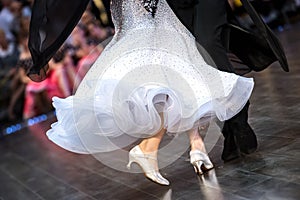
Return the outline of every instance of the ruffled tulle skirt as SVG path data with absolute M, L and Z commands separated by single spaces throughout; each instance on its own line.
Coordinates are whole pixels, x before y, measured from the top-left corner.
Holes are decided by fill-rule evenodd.
M 53 101 L 58 120 L 47 133 L 49 139 L 65 149 L 78 153 L 91 153 L 112 151 L 129 145 L 139 139 L 149 137 L 155 134 L 163 125 L 169 133 L 181 133 L 194 127 L 204 125 L 215 117 L 221 121 L 231 118 L 241 110 L 249 98 L 254 84 L 252 78 L 244 78 L 231 73 L 221 72 L 203 63 L 200 67 L 196 67 L 165 51 L 149 49 L 138 49 L 116 59 L 105 71 L 100 79 L 86 81 L 85 89 L 91 88 L 83 95 L 76 95 L 63 99 L 55 97 Z M 154 57 L 142 57 L 150 54 Z M 141 66 L 141 60 L 146 63 Z

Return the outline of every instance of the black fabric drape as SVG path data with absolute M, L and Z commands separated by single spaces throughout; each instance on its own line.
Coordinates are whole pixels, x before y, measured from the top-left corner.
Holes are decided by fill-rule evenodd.
M 56 52 L 61 46 L 70 34 L 79 21 L 89 2 L 89 0 L 37 0 L 34 1 L 32 15 L 30 25 L 30 30 L 29 41 L 28 45 L 32 56 L 33 61 L 33 65 L 28 72 L 28 76 L 34 81 L 41 81 L 46 78 L 46 74 L 48 67 L 47 63 Z
M 252 31 L 247 29 L 236 23 L 236 21 L 231 21 L 229 18 L 229 34 L 230 38 L 228 42 L 229 42 L 229 50 L 233 52 L 241 61 L 255 71 L 261 71 L 268 67 L 272 62 L 278 61 L 283 70 L 287 72 L 289 71 L 288 63 L 282 46 L 279 40 L 270 28 L 267 26 L 248 0 L 241 0 L 243 6 L 257 28 L 257 32 Z

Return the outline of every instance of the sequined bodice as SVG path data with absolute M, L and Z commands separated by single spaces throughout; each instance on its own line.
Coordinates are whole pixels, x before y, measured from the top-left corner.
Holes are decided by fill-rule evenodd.
M 148 22 L 151 21 L 151 17 L 150 19 L 151 14 L 143 7 L 141 0 L 112 0 L 111 3 L 111 9 L 113 21 L 115 25 L 117 30 L 119 29 L 124 30 L 129 30 L 127 29 L 138 27 L 139 25 L 143 25 Z
M 156 11 L 154 16 L 145 6 L 142 0 L 111 0 L 111 11 L 112 17 L 115 27 L 115 34 L 110 43 L 105 48 L 101 55 L 95 64 L 96 67 L 91 68 L 88 73 L 89 80 L 84 79 L 76 93 L 78 95 L 85 95 L 94 90 L 90 90 L 90 85 L 97 85 L 96 83 L 92 84 L 91 80 L 97 80 L 99 74 L 106 73 L 106 69 L 112 69 L 111 65 L 116 62 L 121 58 L 127 58 L 128 53 L 137 52 L 133 55 L 138 55 L 137 59 L 140 63 L 141 66 L 145 65 L 145 59 L 152 57 L 154 52 L 167 52 L 179 58 L 183 58 L 188 62 L 192 63 L 200 61 L 203 62 L 202 57 L 197 56 L 199 53 L 195 45 L 195 41 L 193 36 L 181 23 L 169 6 L 166 0 L 159 0 L 158 2 Z M 109 79 L 120 79 L 120 77 L 114 77 L 122 74 L 120 71 L 116 72 L 114 70 L 113 77 L 109 77 Z M 150 49 L 152 50 L 145 54 L 141 49 Z M 118 68 L 120 70 L 128 70 L 126 67 Z M 194 61 L 196 58 L 198 61 Z M 122 67 L 124 64 L 120 64 Z M 170 62 L 166 60 L 165 62 Z
M 169 6 L 166 0 L 159 0 L 157 5 L 157 9 L 154 18 L 149 10 L 145 9 L 142 0 L 111 0 L 111 11 L 114 24 L 116 29 L 116 33 L 123 33 L 133 29 L 147 29 L 159 27 L 167 30 L 174 29 L 178 32 L 182 34 L 187 34 L 193 37 L 190 33 L 181 23 L 177 18 Z

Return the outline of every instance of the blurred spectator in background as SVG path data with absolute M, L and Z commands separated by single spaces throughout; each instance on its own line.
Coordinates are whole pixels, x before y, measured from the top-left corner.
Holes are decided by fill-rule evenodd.
M 6 37 L 6 39 L 11 40 L 14 38 L 12 33 L 11 32 L 11 28 L 12 22 L 14 17 L 12 12 L 11 11 L 10 7 L 12 2 L 12 0 L 1 0 L 1 4 L 2 8 L 0 12 L 0 30 L 1 28 L 4 32 Z
M 24 99 L 24 94 L 26 86 L 29 81 L 28 77 L 26 75 L 25 70 L 29 68 L 32 63 L 31 59 L 31 55 L 29 51 L 27 43 L 28 43 L 28 31 L 25 29 L 20 32 L 20 33 L 18 37 L 18 47 L 20 52 L 19 59 L 14 76 L 11 83 L 10 88 L 12 92 L 8 108 L 8 115 L 10 120 L 22 119 L 23 115 L 22 113 L 23 109 Z
M 48 97 L 47 92 L 47 84 L 48 84 L 47 80 L 45 80 L 41 82 L 36 82 L 32 81 L 28 78 L 27 77 L 27 82 L 25 90 L 25 97 L 23 114 L 23 118 L 26 119 L 45 113 L 49 112 L 52 108 L 51 107 L 51 102 Z
M 90 38 L 91 38 L 99 42 L 99 43 L 102 42 L 110 37 L 114 34 L 114 30 L 110 28 L 107 27 L 105 28 L 100 25 L 98 21 L 91 21 L 85 26 L 87 26 L 87 30 Z
M 1 28 L 0 30 L 0 88 L 1 92 L 0 101 L 0 121 L 7 121 L 8 119 L 8 112 L 7 108 L 12 94 L 11 86 L 13 78 L 16 72 L 16 68 L 15 67 L 18 61 L 19 55 L 19 51 L 14 42 L 10 41 L 8 41 L 5 35 L 5 33 Z
M 10 70 L 14 72 L 11 78 L 11 82 L 9 86 L 11 92 L 7 107 L 8 119 L 10 121 L 23 119 L 24 94 L 26 86 L 29 81 L 28 77 L 26 75 L 26 69 L 29 69 L 30 65 L 32 64 L 30 50 L 29 52 L 28 46 L 29 28 L 30 18 L 20 18 L 20 29 L 16 40 L 18 49 L 18 62 L 10 66 Z
M 81 23 L 77 25 L 72 32 L 67 41 L 67 45 L 69 45 L 73 50 L 73 54 L 74 64 L 77 65 L 78 61 L 83 57 L 89 53 L 88 50 L 87 40 L 86 35 L 86 27 L 82 24 Z
M 90 8 L 89 8 L 91 11 L 95 16 L 97 20 L 103 28 L 104 27 L 114 27 L 111 17 L 110 6 L 110 0 L 93 0 L 92 2 L 91 0 Z
M 16 38 L 16 36 L 20 29 L 19 24 L 19 22 L 22 16 L 22 4 L 20 1 L 14 0 L 1 0 L 3 5 L 3 7 L 1 11 L 0 12 L 0 28 L 5 31 L 6 37 L 9 41 L 14 41 Z
M 79 83 L 80 83 L 81 79 L 80 80 L 76 74 L 77 74 L 77 70 L 75 64 L 74 66 L 74 61 L 72 55 L 73 55 L 72 52 L 73 52 L 72 48 L 69 47 L 71 46 L 64 45 L 61 49 L 60 51 L 63 51 L 64 57 L 62 62 L 63 66 L 63 71 L 66 81 L 67 79 L 67 84 L 69 88 L 68 90 L 69 95 L 74 94 L 77 88 Z
M 93 21 L 97 20 L 96 19 L 94 15 L 89 9 L 89 6 L 87 9 L 83 14 L 79 23 L 80 24 L 86 25 Z
M 103 45 L 99 45 L 97 41 L 91 38 L 88 38 L 86 42 L 87 42 L 87 50 L 89 53 L 82 57 L 79 61 L 77 65 L 77 70 L 78 68 L 77 74 L 80 80 L 82 80 L 90 68 L 99 56 L 101 53 L 103 49 Z
M 74 77 L 75 77 L 75 69 L 71 61 L 67 52 L 68 50 L 64 48 L 59 50 L 49 62 L 49 70 L 47 75 L 47 79 L 41 82 L 36 82 L 32 81 L 28 78 L 27 80 L 29 80 L 26 87 L 25 96 L 24 113 L 24 118 L 27 119 L 35 116 L 41 114 L 49 112 L 53 110 L 52 103 L 52 98 L 55 96 L 59 97 L 64 98 L 72 94 Z
M 50 61 L 49 63 L 49 67 L 48 78 L 46 79 L 47 83 L 47 87 L 46 88 L 49 101 L 52 101 L 52 97 L 56 96 L 62 98 L 64 98 L 71 95 L 71 89 L 72 87 L 70 86 L 71 82 L 69 79 L 70 76 L 66 73 L 70 72 L 70 71 L 65 68 L 69 67 L 71 70 L 75 71 L 74 67 L 69 65 L 65 65 L 65 61 L 67 54 L 66 55 L 66 50 L 62 49 L 62 50 L 58 51 Z M 76 74 L 71 72 L 72 74 L 70 75 L 74 75 Z
M 300 1 L 298 0 L 252 0 L 251 3 L 255 10 L 260 14 L 264 21 L 270 28 L 275 29 L 282 31 L 286 27 L 288 28 L 290 24 L 294 21 L 298 21 L 300 16 Z M 252 22 L 246 14 L 244 9 L 240 0 L 229 0 L 231 6 L 239 17 L 240 23 L 242 23 L 245 27 L 249 27 L 254 26 Z
M 31 8 L 33 4 L 34 0 L 21 0 L 22 4 L 22 16 L 25 18 L 29 18 L 30 20 L 31 14 Z
M 11 68 L 15 66 L 18 60 L 19 52 L 17 47 L 14 42 L 7 40 L 4 30 L 3 31 L 0 27 L 0 66 L 1 74 L 8 74 L 8 72 L 7 71 L 11 69 Z
M 23 118 L 27 119 L 43 112 L 42 104 L 47 105 L 47 101 L 43 98 L 45 91 L 46 85 L 46 81 L 38 83 L 33 82 L 27 77 L 26 73 L 29 69 L 32 64 L 31 55 L 28 46 L 28 40 L 29 34 L 25 29 L 20 32 L 19 39 L 19 44 L 20 54 L 19 61 L 17 65 L 18 69 L 18 73 L 15 79 L 16 85 L 13 89 L 17 92 L 14 92 L 10 103 L 9 110 L 11 114 L 16 104 L 16 100 L 22 96 L 20 96 L 24 91 L 24 97 Z

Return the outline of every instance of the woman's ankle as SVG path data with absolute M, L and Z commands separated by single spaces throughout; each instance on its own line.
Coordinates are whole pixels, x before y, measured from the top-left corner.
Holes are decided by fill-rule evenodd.
M 138 146 L 140 147 L 141 151 L 145 154 L 154 154 L 156 155 L 158 150 L 159 149 L 155 147 L 151 145 L 150 146 L 148 142 L 141 142 Z
M 202 142 L 198 141 L 192 141 L 191 144 L 191 151 L 197 150 L 201 150 L 199 151 L 206 153 L 206 149 L 204 143 L 201 141 Z

